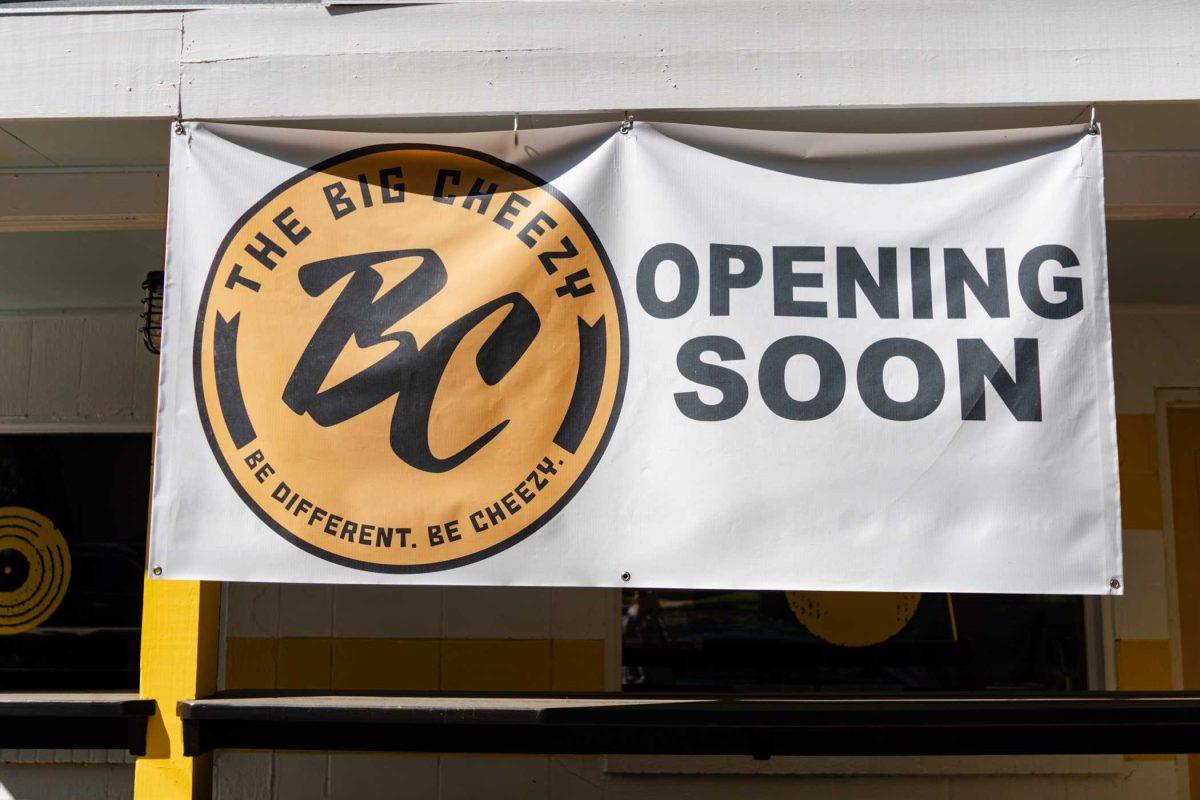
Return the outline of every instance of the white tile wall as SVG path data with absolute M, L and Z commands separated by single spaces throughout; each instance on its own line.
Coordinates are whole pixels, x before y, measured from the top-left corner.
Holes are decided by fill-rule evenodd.
M 140 324 L 138 311 L 100 311 L 0 316 L 0 424 L 71 425 L 143 427 L 148 429 L 153 420 L 158 359 L 145 349 L 137 330 Z
M 443 635 L 448 638 L 513 638 L 518 639 L 549 638 L 551 630 L 551 590 L 540 588 L 492 587 L 456 587 L 445 591 L 443 611 Z
M 28 407 L 29 379 L 31 364 L 31 349 L 33 322 L 27 318 L 0 317 L 0 374 L 3 378 L 0 382 L 0 417 L 21 416 L 25 414 Z
M 278 635 L 285 637 L 327 637 L 332 635 L 333 625 L 333 599 L 334 587 L 318 585 L 302 585 L 284 584 L 279 586 L 278 626 Z
M 603 800 L 606 794 L 605 777 L 602 767 L 602 760 L 594 757 L 559 757 L 549 759 L 549 796 L 554 800 Z
M 442 636 L 443 601 L 444 592 L 455 593 L 456 589 L 444 590 L 440 587 L 391 587 L 356 586 L 336 588 L 333 597 L 333 635 L 338 637 L 385 638 L 436 638 Z
M 79 417 L 79 407 L 88 402 L 80 396 L 82 364 L 84 317 L 75 315 L 65 316 L 34 318 L 30 352 L 31 366 L 26 415 L 39 418 L 58 419 Z
M 949 796 L 955 798 L 973 798 L 973 800 L 1066 800 L 1067 785 L 1068 779 L 1060 776 L 1011 776 L 999 781 L 990 776 L 964 776 L 952 778 L 949 785 Z
M 26 764 L 0 764 L 0 800 L 124 800 L 133 796 L 133 767 L 128 765 Z
M 541 800 L 549 798 L 549 758 L 526 756 L 524 757 L 446 756 L 441 758 L 439 795 L 436 800 L 477 800 L 483 796 L 491 800 Z
M 613 629 L 610 618 L 615 612 L 614 590 L 487 587 L 322 586 L 228 583 L 224 605 L 226 637 L 275 636 L 406 638 L 605 639 Z
M 615 599 L 616 591 L 605 589 L 551 589 L 551 637 L 555 639 L 605 639 L 614 632 L 616 628 L 613 616 L 620 613 Z
M 663 800 L 667 798 L 685 798 L 689 800 L 726 800 L 730 798 L 752 798 L 756 800 L 891 800 L 948 800 L 952 798 L 949 779 L 942 777 L 906 777 L 902 778 L 858 777 L 793 777 L 664 776 L 654 779 L 625 777 L 611 780 L 604 796 L 607 800 Z
M 222 601 L 222 611 L 224 615 L 224 636 L 229 637 L 274 637 L 279 635 L 280 598 L 281 586 L 274 584 L 227 583 Z
M 137 326 L 130 324 L 136 319 L 125 315 L 92 315 L 84 318 L 81 334 L 83 338 L 80 370 L 80 384 L 75 412 L 99 419 L 132 418 L 134 406 L 135 348 L 138 344 Z
M 339 754 L 330 757 L 330 797 L 345 797 L 357 800 L 391 800 L 395 798 L 437 798 L 439 789 L 439 759 L 435 756 L 394 756 L 382 754 Z
M 760 800 L 880 800 L 898 798 L 926 800 L 1106 800 L 1167 800 L 1177 795 L 1175 768 L 1173 761 L 1132 761 L 1121 774 L 1016 776 L 781 776 L 763 777 L 715 775 L 606 776 L 598 758 L 399 756 L 374 754 L 220 753 L 215 756 L 214 800 L 381 800 L 406 797 L 413 800 L 512 799 L 549 800 L 726 800 L 733 797 Z M 132 767 L 125 765 L 19 765 L 0 765 L 0 800 L 116 800 L 132 797 Z
M 325 800 L 330 797 L 328 781 L 329 775 L 329 756 L 323 754 L 291 753 L 278 752 L 274 754 L 274 782 L 273 787 L 274 797 L 284 800 Z M 234 793 L 229 797 L 239 798 L 238 787 L 234 787 Z M 354 795 L 348 795 L 348 800 L 355 800 Z
M 222 751 L 217 753 L 214 760 L 213 779 L 213 797 L 219 800 L 272 800 L 274 781 L 274 755 L 270 753 Z

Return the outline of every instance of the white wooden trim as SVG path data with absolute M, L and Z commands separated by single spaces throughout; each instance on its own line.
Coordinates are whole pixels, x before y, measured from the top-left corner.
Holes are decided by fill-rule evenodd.
M 172 117 L 178 112 L 178 67 L 183 15 L 176 13 L 147 14 L 88 14 L 0 17 L 0 109 L 0 118 L 100 117 Z
M 0 232 L 164 229 L 166 221 L 166 168 L 144 170 L 29 170 L 0 172 Z
M 1175 152 L 1109 152 L 1104 159 L 1107 219 L 1188 219 L 1200 217 L 1200 151 L 1179 151 Z
M 870 2 L 703 0 L 698 2 L 578 0 L 574 2 L 510 2 L 414 5 L 335 14 L 321 7 L 243 8 L 200 11 L 186 16 L 182 69 L 183 113 L 192 118 L 265 118 L 689 108 L 793 108 L 1070 103 L 1200 98 L 1200 4 L 1173 1 L 1079 0 L 965 4 L 954 0 Z
M 94 421 L 82 422 L 67 420 L 60 421 L 51 419 L 35 420 L 0 418 L 0 434 L 80 434 L 97 433 L 110 434 L 133 433 L 152 433 L 154 429 L 153 422 L 114 422 Z
M 313 5 L 244 6 L 161 13 L 66 14 L 3 17 L 0 37 L 0 119 L 63 117 L 172 117 L 219 119 L 271 119 L 672 109 L 752 109 L 1037 105 L 1200 99 L 1200 5 L 1186 0 L 1083 0 L 964 3 L 954 0 L 874 2 L 699 0 L 685 4 L 664 0 L 631 3 L 602 0 L 497 1 L 493 2 L 409 4 L 346 11 Z

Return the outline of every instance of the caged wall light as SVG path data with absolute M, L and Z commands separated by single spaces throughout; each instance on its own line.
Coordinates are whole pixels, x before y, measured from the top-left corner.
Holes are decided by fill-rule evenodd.
M 144 293 L 143 302 L 143 310 L 140 316 L 141 322 L 140 332 L 146 347 L 151 353 L 158 355 L 160 351 L 161 337 L 164 280 L 164 274 L 162 270 L 148 272 L 142 287 Z

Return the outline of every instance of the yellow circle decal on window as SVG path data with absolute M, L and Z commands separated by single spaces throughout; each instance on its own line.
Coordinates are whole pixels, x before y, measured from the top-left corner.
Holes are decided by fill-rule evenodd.
M 811 633 L 825 641 L 842 646 L 859 647 L 877 644 L 890 639 L 904 629 L 915 614 L 921 599 L 921 593 L 855 592 L 812 592 L 788 591 L 786 595 L 790 607 L 797 618 Z
M 560 191 L 522 169 L 480 152 L 421 144 L 396 144 L 349 151 L 296 176 L 262 198 L 232 227 L 215 256 L 201 301 L 194 346 L 195 384 L 201 418 L 216 459 L 241 499 L 274 531 L 306 551 L 342 565 L 383 572 L 416 572 L 450 568 L 482 559 L 531 535 L 566 504 L 591 473 L 611 434 L 623 395 L 627 342 L 622 299 L 608 259 L 588 221 Z
M 47 518 L 29 509 L 20 507 L 0 507 L 0 635 L 24 633 L 41 625 L 57 610 L 66 593 L 71 578 L 71 562 L 68 547 L 62 535 Z

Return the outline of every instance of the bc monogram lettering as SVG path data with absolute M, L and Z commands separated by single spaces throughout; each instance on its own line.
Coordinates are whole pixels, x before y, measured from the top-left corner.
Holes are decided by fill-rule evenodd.
M 321 426 L 337 425 L 398 394 L 392 420 L 390 441 L 393 452 L 410 466 L 430 472 L 445 472 L 459 465 L 493 439 L 509 422 L 503 420 L 459 451 L 442 459 L 434 455 L 429 447 L 428 428 L 435 394 L 448 362 L 464 337 L 494 313 L 507 309 L 503 319 L 485 341 L 476 358 L 479 375 L 489 385 L 495 385 L 509 373 L 537 336 L 541 323 L 532 305 L 519 293 L 510 293 L 484 304 L 450 323 L 419 349 L 411 332 L 386 332 L 446 286 L 446 267 L 432 250 L 374 252 L 325 260 L 301 267 L 299 281 L 309 295 L 318 297 L 347 275 L 352 276 L 304 350 L 284 390 L 283 401 L 298 414 L 308 413 Z M 357 374 L 328 389 L 320 391 L 338 354 L 352 340 L 362 349 L 390 340 L 397 344 L 390 354 Z M 411 257 L 421 258 L 420 266 L 397 286 L 380 296 L 382 278 L 372 267 L 380 262 Z

